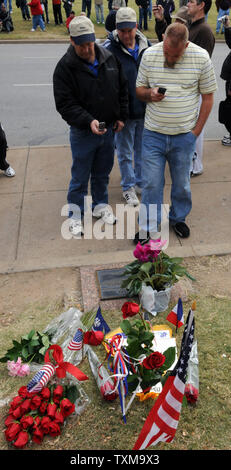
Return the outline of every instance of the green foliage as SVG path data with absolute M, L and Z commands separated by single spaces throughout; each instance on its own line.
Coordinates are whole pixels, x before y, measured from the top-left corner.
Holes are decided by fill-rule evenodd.
M 182 266 L 183 258 L 175 257 L 169 257 L 166 253 L 162 252 L 152 261 L 143 262 L 137 259 L 125 267 L 124 276 L 126 277 L 122 282 L 121 287 L 126 288 L 130 297 L 137 296 L 140 292 L 143 284 L 150 286 L 155 290 L 160 291 L 176 283 L 181 277 L 186 276 L 192 280 L 195 280 L 188 272 L 184 266 Z
M 46 334 L 39 332 L 40 331 L 31 330 L 28 334 L 21 337 L 20 341 L 12 340 L 13 347 L 7 350 L 6 355 L 0 358 L 0 362 L 6 362 L 9 360 L 13 361 L 17 361 L 18 357 L 22 357 L 21 358 L 23 362 L 28 363 L 32 361 L 41 364 L 44 362 L 44 356 L 46 351 L 50 345 L 50 336 Z

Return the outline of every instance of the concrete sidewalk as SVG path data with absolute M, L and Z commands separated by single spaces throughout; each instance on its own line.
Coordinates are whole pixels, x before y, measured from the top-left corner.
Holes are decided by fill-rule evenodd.
M 133 240 L 125 238 L 118 241 L 115 237 L 115 225 L 113 228 L 114 238 L 98 240 L 94 239 L 66 240 L 62 237 L 61 228 L 67 218 L 61 214 L 62 209 L 66 204 L 66 196 L 70 178 L 71 158 L 70 147 L 43 147 L 13 148 L 8 151 L 7 159 L 16 171 L 16 177 L 8 178 L 0 171 L 0 219 L 1 223 L 0 238 L 0 273 L 14 272 L 72 266 L 109 265 L 117 263 L 127 263 L 134 259 L 132 254 L 134 247 Z M 192 186 L 193 208 L 187 220 L 191 230 L 190 238 L 182 240 L 171 231 L 167 254 L 179 256 L 196 256 L 231 253 L 231 149 L 214 140 L 204 142 L 204 174 L 191 179 Z M 111 175 L 109 189 L 109 202 L 114 209 L 117 204 L 123 204 L 120 182 L 120 175 L 116 157 L 115 164 Z M 170 177 L 166 170 L 165 202 L 169 203 Z

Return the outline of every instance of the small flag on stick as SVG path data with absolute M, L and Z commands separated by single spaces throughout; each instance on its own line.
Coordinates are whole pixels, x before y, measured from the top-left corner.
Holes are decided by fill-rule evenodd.
M 184 323 L 183 308 L 182 301 L 180 297 L 178 301 L 178 302 L 168 315 L 166 319 L 171 323 L 176 326 L 176 330 L 181 327 Z
M 83 333 L 82 329 L 78 328 L 73 338 L 69 344 L 68 347 L 69 350 L 72 350 L 77 351 L 82 349 L 83 343 Z
M 194 338 L 194 313 L 192 309 L 189 312 L 185 327 L 181 345 L 180 355 L 177 364 L 167 379 L 162 391 L 150 412 L 147 418 L 133 449 L 134 450 L 141 450 L 145 449 L 151 445 L 155 445 L 159 442 L 171 442 L 174 438 L 178 426 L 185 389 L 185 385 L 189 358 Z
M 96 315 L 92 328 L 93 331 L 104 331 L 105 335 L 106 334 L 110 332 L 110 329 L 101 312 L 101 308 L 99 307 L 97 311 Z
M 55 371 L 55 367 L 51 364 L 47 363 L 39 370 L 27 385 L 27 389 L 29 393 L 39 393 L 48 382 L 50 378 L 54 375 Z

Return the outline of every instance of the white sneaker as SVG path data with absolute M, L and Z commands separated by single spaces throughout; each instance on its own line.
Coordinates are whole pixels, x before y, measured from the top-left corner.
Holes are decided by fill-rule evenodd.
M 111 225 L 115 224 L 117 220 L 112 211 L 110 207 L 106 206 L 105 206 L 101 208 L 96 206 L 93 211 L 93 216 L 97 218 L 101 218 L 103 221 L 103 222 Z
M 4 173 L 7 177 L 11 177 L 15 176 L 15 171 L 10 165 L 4 172 Z
M 70 221 L 69 226 L 69 230 L 72 234 L 73 236 L 78 237 L 80 238 L 84 233 L 83 224 L 82 226 L 82 222 L 79 218 L 78 220 L 76 219 L 71 218 Z
M 128 189 L 128 190 L 123 192 L 123 196 L 125 199 L 128 205 L 135 206 L 139 205 L 139 201 L 136 194 L 135 189 L 132 187 Z
M 31 32 L 35 32 L 35 29 L 33 28 L 32 27 Z

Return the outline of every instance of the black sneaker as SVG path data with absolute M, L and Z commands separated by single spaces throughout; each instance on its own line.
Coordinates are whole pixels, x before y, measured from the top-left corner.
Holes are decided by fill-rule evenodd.
M 133 239 L 134 244 L 138 244 L 139 241 L 141 245 L 143 245 L 149 242 L 150 238 L 150 236 L 149 232 L 143 232 L 143 236 L 142 233 L 142 231 L 140 231 L 136 233 L 135 236 L 134 241 Z
M 190 234 L 190 230 L 188 226 L 183 222 L 179 222 L 172 226 L 176 234 L 182 238 L 188 238 Z

